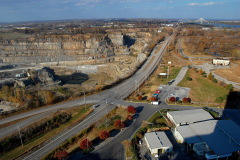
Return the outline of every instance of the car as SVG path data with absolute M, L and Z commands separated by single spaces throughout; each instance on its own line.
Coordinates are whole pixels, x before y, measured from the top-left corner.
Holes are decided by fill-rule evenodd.
M 179 88 L 175 88 L 175 90 L 179 90 Z
M 160 90 L 156 90 L 155 93 L 160 93 Z
M 170 96 L 175 97 L 175 94 L 170 94 Z
M 151 96 L 154 97 L 156 98 L 158 95 L 159 94 L 155 93 Z

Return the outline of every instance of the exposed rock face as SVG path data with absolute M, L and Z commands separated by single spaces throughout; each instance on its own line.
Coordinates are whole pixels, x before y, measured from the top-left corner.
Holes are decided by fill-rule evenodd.
M 58 80 L 57 79 L 53 70 L 49 68 L 45 67 L 39 70 L 30 70 L 29 72 L 30 76 L 34 83 L 38 83 L 51 84 L 56 83 L 54 82 Z
M 112 43 L 116 46 L 121 46 L 125 45 L 124 36 L 122 33 L 111 33 L 113 34 L 108 34 L 108 37 L 111 39 Z
M 115 53 L 116 46 L 120 46 L 124 45 L 123 34 L 118 34 L 103 35 L 93 36 L 85 36 L 81 35 L 77 36 L 70 36 L 62 35 L 48 36 L 42 37 L 17 40 L 7 40 L 0 42 L 0 55 L 2 55 L 1 61 L 10 63 L 17 62 L 23 62 L 36 63 L 58 61 L 67 61 L 87 59 L 93 55 L 104 55 L 105 57 L 110 55 L 114 55 Z

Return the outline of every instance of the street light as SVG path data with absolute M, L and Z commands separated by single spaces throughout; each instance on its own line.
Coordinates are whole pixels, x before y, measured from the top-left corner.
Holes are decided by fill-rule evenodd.
M 22 147 L 23 145 L 22 139 L 21 135 L 19 125 L 17 124 L 17 125 L 19 132 L 19 136 L 21 141 Z
M 86 109 L 86 99 L 85 95 L 86 89 L 82 86 L 84 85 L 81 85 L 84 90 L 84 101 L 85 111 Z

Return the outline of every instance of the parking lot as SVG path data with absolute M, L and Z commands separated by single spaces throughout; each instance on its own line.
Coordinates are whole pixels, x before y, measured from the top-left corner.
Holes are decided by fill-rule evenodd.
M 159 93 L 154 93 L 157 94 L 157 97 L 155 97 L 161 101 L 164 101 L 167 96 L 167 98 L 172 97 L 176 97 L 177 100 L 181 100 L 185 97 L 188 97 L 189 91 L 190 93 L 190 88 L 180 87 L 164 85 L 160 85 L 156 90 L 158 90 L 161 92 Z

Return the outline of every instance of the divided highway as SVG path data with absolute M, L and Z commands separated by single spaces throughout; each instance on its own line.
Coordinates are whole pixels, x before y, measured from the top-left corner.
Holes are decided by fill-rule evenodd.
M 160 44 L 155 47 L 151 54 L 148 58 L 144 65 L 131 77 L 120 84 L 110 89 L 94 95 L 86 97 L 86 103 L 97 103 L 102 104 L 90 114 L 87 119 L 82 122 L 69 130 L 65 131 L 58 135 L 51 141 L 43 147 L 23 159 L 27 159 L 31 160 L 35 159 L 40 159 L 46 154 L 58 146 L 66 140 L 79 132 L 94 122 L 98 120 L 104 115 L 110 111 L 114 106 L 114 105 L 107 106 L 106 102 L 109 102 L 113 104 L 122 104 L 126 102 L 120 100 L 129 96 L 135 89 L 136 83 L 139 85 L 143 83 L 154 71 L 160 62 L 166 48 L 171 38 L 170 36 L 162 45 L 160 51 L 156 52 L 156 49 Z M 0 120 L 0 124 L 2 124 L 30 116 L 43 113 L 45 112 L 56 111 L 60 109 L 69 108 L 80 105 L 84 104 L 83 98 L 71 101 L 39 109 L 4 119 Z M 27 119 L 25 122 L 27 123 Z

